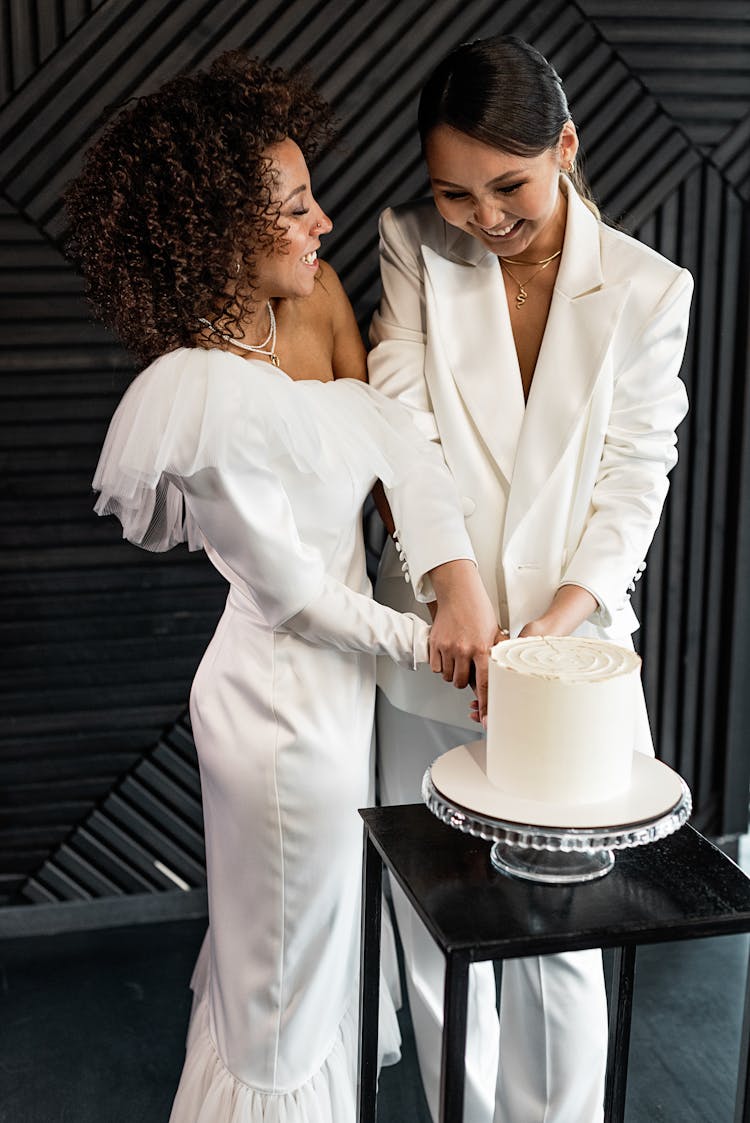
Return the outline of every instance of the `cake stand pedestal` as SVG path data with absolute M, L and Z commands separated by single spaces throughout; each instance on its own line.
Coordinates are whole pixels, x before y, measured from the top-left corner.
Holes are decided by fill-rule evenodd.
M 691 794 L 685 782 L 681 779 L 681 795 L 673 806 L 657 816 L 637 822 L 608 827 L 564 828 L 524 824 L 485 816 L 452 801 L 434 786 L 429 768 L 422 781 L 422 796 L 429 810 L 440 820 L 458 830 L 492 842 L 490 857 L 493 867 L 507 875 L 531 881 L 554 884 L 585 882 L 605 876 L 614 866 L 616 850 L 641 846 L 664 838 L 678 830 L 689 818 L 692 807 Z

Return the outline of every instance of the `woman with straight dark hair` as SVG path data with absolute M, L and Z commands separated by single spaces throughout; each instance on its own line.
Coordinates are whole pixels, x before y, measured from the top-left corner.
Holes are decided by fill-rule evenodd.
M 578 139 L 559 76 L 540 53 L 517 38 L 500 36 L 460 46 L 439 63 L 425 84 L 419 104 L 419 130 L 434 198 L 386 211 L 381 218 L 382 302 L 371 327 L 370 382 L 409 407 L 421 431 L 439 445 L 462 494 L 467 528 L 500 625 L 510 636 L 587 634 L 629 645 L 638 623 L 628 599 L 659 520 L 676 454 L 675 431 L 688 406 L 679 374 L 686 338 L 692 283 L 689 273 L 602 221 L 576 162 Z M 597 1123 L 601 1120 L 607 1036 L 606 1003 L 600 952 L 587 951 L 504 963 L 499 1025 L 491 965 L 471 968 L 465 1123 Z M 424 769 L 441 753 L 472 738 L 459 697 L 420 672 L 410 680 L 384 663 L 379 670 L 378 739 L 382 797 L 390 804 L 417 800 Z M 443 964 L 429 937 L 394 887 L 422 1074 L 430 1108 L 437 1119 Z M 398 575 L 398 557 L 390 545 L 384 555 L 375 595 L 394 608 L 417 607 Z M 638 750 L 654 754 L 644 703 L 640 704 Z M 454 664 L 445 660 L 442 677 L 454 679 Z

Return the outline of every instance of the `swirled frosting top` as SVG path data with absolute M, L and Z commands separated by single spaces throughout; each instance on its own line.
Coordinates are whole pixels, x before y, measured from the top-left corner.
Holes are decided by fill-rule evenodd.
M 640 667 L 641 659 L 635 652 L 609 641 L 572 636 L 562 637 L 534 637 L 503 641 L 492 648 L 490 659 L 500 667 L 526 675 L 569 683 L 588 683 L 607 680 L 619 675 L 630 673 Z

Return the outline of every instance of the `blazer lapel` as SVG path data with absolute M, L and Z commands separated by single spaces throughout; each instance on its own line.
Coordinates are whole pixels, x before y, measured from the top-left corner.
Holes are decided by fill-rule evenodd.
M 437 253 L 426 245 L 422 248 L 427 280 L 427 299 L 431 314 L 432 328 L 438 334 L 443 354 L 471 419 L 491 455 L 508 481 L 512 478 L 515 458 L 524 417 L 524 403 L 520 373 L 507 308 L 501 273 L 496 257 L 486 251 L 469 236 L 451 232 L 447 255 Z
M 505 545 L 531 509 L 537 496 L 554 470 L 574 434 L 594 388 L 629 290 L 629 283 L 608 286 L 602 274 L 598 222 L 574 191 L 569 190 L 565 246 L 543 339 L 526 408 L 524 423 L 520 434 L 504 534 Z

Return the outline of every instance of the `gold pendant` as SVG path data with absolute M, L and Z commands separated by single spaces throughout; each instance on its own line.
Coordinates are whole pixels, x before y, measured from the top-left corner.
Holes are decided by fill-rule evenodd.
M 523 286 L 519 286 L 519 291 L 516 297 L 516 305 L 517 309 L 521 308 L 525 302 L 527 298 L 527 293 Z
M 270 357 L 271 362 L 274 367 L 279 368 L 280 364 L 279 358 L 277 354 L 271 352 Z

